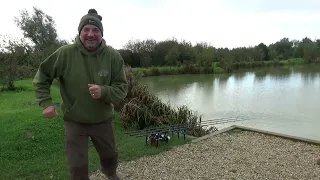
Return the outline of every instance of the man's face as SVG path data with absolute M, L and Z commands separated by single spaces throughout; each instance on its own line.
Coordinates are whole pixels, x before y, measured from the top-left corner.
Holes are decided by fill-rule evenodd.
M 85 26 L 81 29 L 80 38 L 85 47 L 89 50 L 93 50 L 97 49 L 99 45 L 101 42 L 102 38 L 102 34 L 100 30 L 97 26 L 89 24 Z

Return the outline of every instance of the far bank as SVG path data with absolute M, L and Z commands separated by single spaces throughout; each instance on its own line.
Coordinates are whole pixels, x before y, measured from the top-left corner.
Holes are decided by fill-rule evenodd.
M 263 61 L 241 62 L 237 62 L 233 63 L 229 66 L 226 66 L 226 68 L 220 67 L 222 66 L 218 63 L 213 63 L 213 65 L 212 66 L 202 67 L 195 65 L 168 66 L 157 66 L 142 68 L 133 68 L 133 71 L 137 73 L 137 72 L 141 72 L 143 77 L 152 76 L 172 75 L 185 74 L 216 74 L 231 73 L 238 70 L 250 68 L 268 67 L 289 66 L 302 65 L 306 64 L 303 58 L 295 58 L 293 59 L 284 60 L 276 61 L 278 60 L 272 61 Z

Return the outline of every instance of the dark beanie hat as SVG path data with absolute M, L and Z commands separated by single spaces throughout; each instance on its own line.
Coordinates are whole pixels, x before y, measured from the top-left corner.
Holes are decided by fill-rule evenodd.
M 94 9 L 89 9 L 88 14 L 85 15 L 81 18 L 78 28 L 79 35 L 82 29 L 85 25 L 90 24 L 97 26 L 100 30 L 103 36 L 103 26 L 101 20 L 102 22 L 102 17 L 99 15 L 98 14 L 96 10 Z

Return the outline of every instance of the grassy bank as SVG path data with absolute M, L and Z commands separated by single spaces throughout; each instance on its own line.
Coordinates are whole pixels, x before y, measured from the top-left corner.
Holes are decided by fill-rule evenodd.
M 228 71 L 219 66 L 219 63 L 215 63 L 210 67 L 199 67 L 194 65 L 190 65 L 174 66 L 170 67 L 166 66 L 162 67 L 138 68 L 134 68 L 132 69 L 136 72 L 142 72 L 144 76 L 152 76 L 167 75 L 188 74 L 210 74 L 214 73 L 216 74 L 225 73 Z M 284 66 L 299 65 L 304 64 L 304 59 L 300 58 L 297 58 L 293 59 L 277 61 L 265 61 L 243 62 L 236 62 L 232 64 L 231 69 L 236 70 L 238 70 L 242 68 L 246 68 L 267 67 Z
M 16 81 L 16 86 L 23 87 L 24 90 L 19 92 L 0 92 L 0 110 L 1 114 L 0 139 L 0 157 L 1 161 L 0 172 L 0 179 L 60 179 L 64 180 L 68 178 L 67 162 L 64 150 L 64 130 L 63 126 L 62 113 L 55 119 L 49 120 L 42 117 L 42 110 L 34 102 L 34 95 L 31 88 L 31 80 Z M 156 154 L 169 149 L 174 146 L 189 142 L 190 140 L 177 139 L 176 135 L 168 145 L 164 144 L 157 148 L 144 145 L 144 138 L 136 138 L 125 135 L 118 114 L 116 114 L 115 125 L 119 154 L 119 161 L 122 162 L 148 155 Z M 90 142 L 89 149 L 90 172 L 96 171 L 99 167 L 99 162 L 98 155 Z M 58 88 L 52 88 L 52 94 L 54 101 L 59 102 L 61 101 L 59 94 Z

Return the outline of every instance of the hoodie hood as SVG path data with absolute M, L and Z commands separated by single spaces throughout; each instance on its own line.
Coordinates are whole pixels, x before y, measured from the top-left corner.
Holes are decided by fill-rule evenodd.
M 102 37 L 102 41 L 99 47 L 94 51 L 89 51 L 83 44 L 80 39 L 79 35 L 78 34 L 75 40 L 75 43 L 80 51 L 86 55 L 97 55 L 104 51 L 106 51 L 107 47 L 105 40 Z

